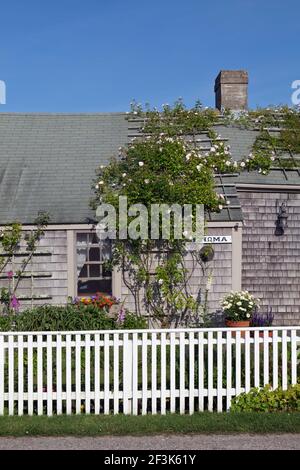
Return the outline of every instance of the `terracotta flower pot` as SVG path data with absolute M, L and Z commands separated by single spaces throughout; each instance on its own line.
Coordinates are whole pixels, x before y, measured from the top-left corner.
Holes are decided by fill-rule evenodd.
M 227 327 L 234 328 L 248 328 L 250 325 L 250 320 L 246 321 L 239 321 L 225 320 L 225 323 Z M 240 338 L 245 338 L 245 331 L 242 331 L 240 335 L 242 337 Z M 237 335 L 233 331 L 232 336 L 234 337 Z
M 225 323 L 227 327 L 236 328 L 240 328 L 249 327 L 250 325 L 250 320 L 244 321 L 240 321 L 226 320 Z

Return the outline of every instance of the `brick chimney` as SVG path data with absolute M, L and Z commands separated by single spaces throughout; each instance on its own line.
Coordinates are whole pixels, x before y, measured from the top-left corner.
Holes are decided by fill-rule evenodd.
M 246 110 L 248 106 L 248 75 L 247 71 L 239 70 L 222 70 L 218 75 L 215 81 L 215 88 L 214 86 L 216 107 L 220 110 L 223 108 L 228 108 L 232 110 Z

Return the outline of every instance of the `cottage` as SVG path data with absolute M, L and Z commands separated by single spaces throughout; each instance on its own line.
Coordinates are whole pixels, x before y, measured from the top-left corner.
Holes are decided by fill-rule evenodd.
M 0 113 L 0 226 L 19 220 L 25 229 L 30 229 L 39 210 L 48 211 L 51 216 L 51 221 L 29 268 L 30 274 L 20 283 L 19 296 L 23 305 L 64 304 L 68 297 L 91 295 L 98 291 L 107 292 L 125 300 L 128 307 L 132 307 L 132 300 L 118 270 L 108 271 L 104 264 L 110 253 L 110 244 L 106 241 L 99 244 L 93 228 L 96 214 L 88 207 L 92 193 L 91 186 L 96 167 L 107 164 L 112 155 L 117 155 L 118 148 L 140 134 L 140 119 L 128 118 L 125 113 L 75 114 L 12 114 Z M 265 307 L 272 306 L 276 322 L 285 325 L 299 323 L 300 319 L 300 242 L 299 238 L 300 220 L 300 165 L 286 166 L 283 158 L 267 175 L 256 172 L 215 176 L 215 184 L 228 203 L 220 213 L 212 214 L 208 221 L 208 232 L 204 241 L 213 245 L 215 253 L 212 263 L 214 273 L 210 299 L 210 309 L 217 310 L 221 296 L 231 290 L 247 289 L 260 298 Z M 215 82 L 216 109 L 228 108 L 238 111 L 247 109 L 248 75 L 243 71 L 221 71 Z M 221 118 L 216 129 L 223 141 L 230 145 L 233 158 L 237 161 L 250 153 L 259 130 L 224 125 Z M 210 149 L 210 138 L 204 133 L 198 136 L 199 146 Z M 198 282 L 196 274 L 190 281 L 196 286 Z M 270 128 L 269 133 L 278 133 L 278 129 Z M 0 284 L 4 286 L 8 279 L 2 278 Z M 293 159 L 297 164 L 297 155 L 289 155 Z

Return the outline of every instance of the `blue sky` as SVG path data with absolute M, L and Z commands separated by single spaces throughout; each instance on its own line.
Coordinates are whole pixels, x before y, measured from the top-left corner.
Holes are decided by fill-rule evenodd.
M 250 77 L 249 90 L 249 103 L 251 107 L 284 103 L 291 104 L 291 82 L 300 78 L 300 2 L 295 0 L 217 0 L 211 1 L 189 0 L 44 0 L 11 0 L 0 4 L 0 79 L 7 83 L 7 105 L 0 105 L 0 112 L 89 112 L 126 111 L 133 97 L 140 102 L 149 102 L 154 106 L 172 102 L 181 95 L 188 106 L 199 98 L 206 106 L 214 105 L 213 83 L 219 69 L 247 69 Z

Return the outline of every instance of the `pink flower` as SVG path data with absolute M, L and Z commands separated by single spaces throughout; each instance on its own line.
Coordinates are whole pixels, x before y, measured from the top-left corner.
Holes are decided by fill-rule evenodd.
M 16 311 L 18 311 L 20 307 L 20 303 L 16 296 L 14 295 L 13 294 L 10 304 L 11 308 L 12 308 Z
M 14 275 L 13 270 L 12 272 L 11 270 L 7 272 L 7 277 L 10 279 L 12 279 Z

